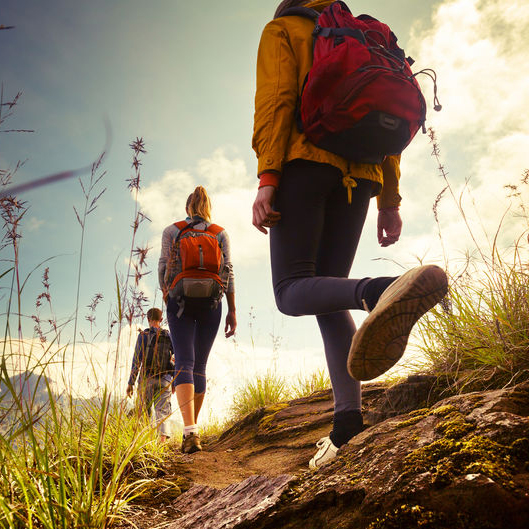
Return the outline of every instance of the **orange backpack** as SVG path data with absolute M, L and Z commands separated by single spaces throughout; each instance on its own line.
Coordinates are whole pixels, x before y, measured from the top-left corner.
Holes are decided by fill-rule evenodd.
M 195 225 L 203 221 L 195 221 L 188 224 L 185 220 L 174 224 L 180 230 L 173 241 L 169 260 L 167 264 L 165 283 L 168 287 L 169 296 L 182 300 L 202 300 L 202 305 L 215 307 L 222 297 L 224 290 L 221 274 L 224 268 L 223 254 L 217 236 L 224 229 L 213 223 L 203 230 L 195 228 Z

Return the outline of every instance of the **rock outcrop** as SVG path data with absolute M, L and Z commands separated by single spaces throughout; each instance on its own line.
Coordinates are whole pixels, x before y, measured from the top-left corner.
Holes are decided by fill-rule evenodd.
M 364 390 L 365 416 L 371 425 L 340 451 L 340 457 L 316 471 L 303 470 L 314 449 L 314 442 L 329 431 L 332 412 L 330 394 L 324 392 L 283 405 L 258 411 L 230 429 L 210 449 L 220 454 L 224 451 L 240 451 L 240 464 L 248 466 L 255 475 L 219 490 L 203 484 L 193 487 L 174 501 L 170 507 L 181 515 L 168 526 L 174 529 L 198 528 L 219 529 L 311 529 L 328 528 L 391 529 L 395 528 L 526 529 L 529 522 L 529 382 L 509 389 L 458 395 L 436 402 L 435 380 L 425 377 L 417 377 L 390 389 L 379 384 L 365 385 Z

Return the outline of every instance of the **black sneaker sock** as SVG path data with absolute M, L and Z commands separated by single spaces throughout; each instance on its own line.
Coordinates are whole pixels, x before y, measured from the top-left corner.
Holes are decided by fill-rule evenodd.
M 330 438 L 334 445 L 338 448 L 345 444 L 353 437 L 363 430 L 363 421 L 361 411 L 357 410 L 351 410 L 349 411 L 338 412 L 334 414 L 333 425 L 333 429 L 330 434 Z
M 369 280 L 364 289 L 363 297 L 368 308 L 370 312 L 376 305 L 380 297 L 386 288 L 398 278 L 398 277 L 377 277 Z

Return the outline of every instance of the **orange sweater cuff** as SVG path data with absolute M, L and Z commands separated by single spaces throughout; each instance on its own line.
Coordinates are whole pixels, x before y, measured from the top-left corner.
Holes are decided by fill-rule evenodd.
M 279 186 L 280 176 L 279 174 L 275 173 L 268 172 L 264 172 L 259 175 L 260 182 L 259 183 L 259 188 L 266 186 L 272 186 L 276 188 Z

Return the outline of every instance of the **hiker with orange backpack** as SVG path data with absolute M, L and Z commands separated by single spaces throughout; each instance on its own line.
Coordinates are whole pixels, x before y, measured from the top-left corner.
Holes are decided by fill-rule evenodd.
M 375 378 L 394 365 L 403 354 L 411 328 L 421 316 L 442 299 L 447 289 L 446 273 L 437 266 L 420 266 L 401 276 L 348 279 L 371 198 L 376 195 L 379 208 L 377 234 L 379 244 L 385 248 L 399 240 L 402 224 L 399 211 L 400 154 L 425 122 L 425 101 L 410 68 L 411 61 L 396 44 L 396 38 L 387 26 L 368 16 L 353 17 L 345 3 L 328 0 L 285 0 L 279 4 L 273 19 L 263 30 L 258 51 L 253 144 L 258 160 L 259 187 L 253 207 L 253 225 L 265 234 L 269 228 L 272 275 L 276 303 L 280 311 L 291 316 L 315 315 L 321 332 L 334 396 L 334 411 L 332 432 L 317 442 L 317 451 L 308 466 L 316 468 L 334 458 L 340 448 L 363 429 L 360 381 Z M 366 310 L 371 312 L 357 332 L 350 309 Z
M 199 413 L 204 399 L 206 387 L 206 363 L 220 324 L 222 310 L 221 299 L 225 292 L 228 308 L 225 324 L 225 337 L 232 337 L 237 327 L 235 302 L 234 279 L 228 235 L 222 227 L 211 223 L 211 203 L 206 191 L 202 186 L 198 186 L 188 198 L 186 205 L 187 219 L 168 226 L 163 232 L 161 254 L 158 267 L 159 283 L 167 303 L 167 318 L 172 338 L 175 360 L 175 368 L 172 386 L 176 394 L 184 425 L 182 452 L 191 453 L 202 450 L 197 423 Z
M 167 419 L 171 414 L 171 382 L 174 370 L 172 344 L 168 331 L 161 328 L 162 312 L 159 308 L 152 308 L 147 311 L 149 327 L 139 333 L 135 347 L 130 375 L 126 392 L 128 398 L 132 397 L 136 380 L 138 377 L 138 398 L 140 411 L 150 417 L 152 408 L 154 405 L 157 426 L 162 443 L 170 438 L 170 433 Z

